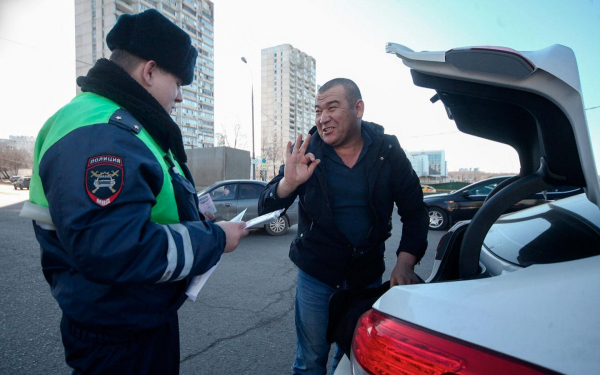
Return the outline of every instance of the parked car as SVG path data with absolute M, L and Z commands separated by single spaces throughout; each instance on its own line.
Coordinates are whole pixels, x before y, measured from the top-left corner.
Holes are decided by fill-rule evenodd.
M 471 220 L 484 203 L 489 194 L 502 182 L 514 176 L 500 176 L 486 179 L 472 184 L 451 192 L 424 196 L 424 201 L 429 205 L 429 228 L 433 230 L 445 230 L 451 224 L 461 220 Z M 567 186 L 549 188 L 544 194 L 543 192 L 537 193 L 520 201 L 509 208 L 505 212 L 507 213 L 516 211 L 551 201 L 560 199 L 582 193 L 584 189 L 580 188 Z
M 19 177 L 13 184 L 15 190 L 18 188 L 22 190 L 24 188 L 25 188 L 29 189 L 31 177 Z
M 600 187 L 584 110 L 575 55 L 569 48 L 557 45 L 538 51 L 520 52 L 500 47 L 479 47 L 455 49 L 444 52 L 414 52 L 400 45 L 388 44 L 387 51 L 396 54 L 410 68 L 414 84 L 437 91 L 432 101 L 441 100 L 449 116 L 462 132 L 511 145 L 517 150 L 521 165 L 520 174 L 497 186 L 472 220 L 458 222 L 440 239 L 432 272 L 424 284 L 391 287 L 359 320 L 354 333 L 350 358 L 340 363 L 335 374 L 461 373 L 472 374 L 527 374 L 550 373 L 588 374 L 598 372 L 600 364 Z M 505 210 L 526 197 L 558 185 L 585 187 L 585 193 L 502 216 Z
M 421 185 L 422 191 L 424 193 L 436 193 L 436 189 L 428 185 Z
M 258 216 L 258 200 L 261 192 L 267 184 L 263 181 L 249 180 L 228 180 L 218 182 L 202 190 L 198 194 L 199 197 L 205 194 L 209 194 L 216 208 L 215 219 L 217 221 L 225 220 L 229 221 L 245 209 L 247 209 L 242 220 L 247 221 Z M 264 226 L 265 230 L 271 235 L 276 236 L 286 233 L 290 226 L 298 224 L 298 209 L 296 200 L 290 207 L 278 220 Z

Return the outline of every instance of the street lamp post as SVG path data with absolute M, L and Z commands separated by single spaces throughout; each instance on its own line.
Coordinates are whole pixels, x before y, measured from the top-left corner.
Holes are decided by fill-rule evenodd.
M 252 162 L 253 164 L 255 160 L 255 151 L 254 130 L 254 109 L 253 88 L 253 77 L 251 69 L 245 58 L 246 57 L 241 57 L 241 60 L 247 65 L 251 75 L 251 94 L 252 116 Z M 255 173 L 256 165 L 252 164 L 252 179 L 255 180 Z

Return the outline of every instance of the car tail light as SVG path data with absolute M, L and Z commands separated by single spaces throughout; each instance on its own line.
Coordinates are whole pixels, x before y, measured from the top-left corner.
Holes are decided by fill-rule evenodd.
M 439 334 L 397 319 L 376 310 L 369 310 L 360 318 L 355 331 L 352 346 L 352 362 L 353 374 L 490 374 L 536 374 L 549 373 L 548 370 L 499 353 Z

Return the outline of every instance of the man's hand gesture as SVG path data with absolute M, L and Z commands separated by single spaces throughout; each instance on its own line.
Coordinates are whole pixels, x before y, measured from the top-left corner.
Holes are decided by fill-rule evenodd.
M 292 151 L 291 148 L 291 142 L 288 142 L 286 152 L 286 159 L 284 171 L 284 177 L 279 183 L 277 189 L 277 193 L 280 198 L 286 197 L 296 190 L 298 186 L 299 186 L 308 180 L 320 162 L 320 160 L 316 160 L 314 155 L 311 153 L 305 153 L 311 139 L 311 135 L 306 136 L 306 141 L 302 142 L 302 135 L 299 135 Z

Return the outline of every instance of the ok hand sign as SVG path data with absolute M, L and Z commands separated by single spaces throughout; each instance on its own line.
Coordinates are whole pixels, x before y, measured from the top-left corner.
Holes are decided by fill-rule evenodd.
M 312 153 L 306 153 L 306 150 L 310 142 L 311 135 L 306 136 L 306 141 L 302 142 L 302 135 L 299 135 L 292 151 L 291 148 L 291 142 L 288 142 L 286 152 L 286 159 L 284 173 L 284 178 L 278 183 L 277 193 L 280 198 L 283 198 L 289 195 L 296 190 L 298 186 L 302 184 L 308 180 L 320 162 Z

